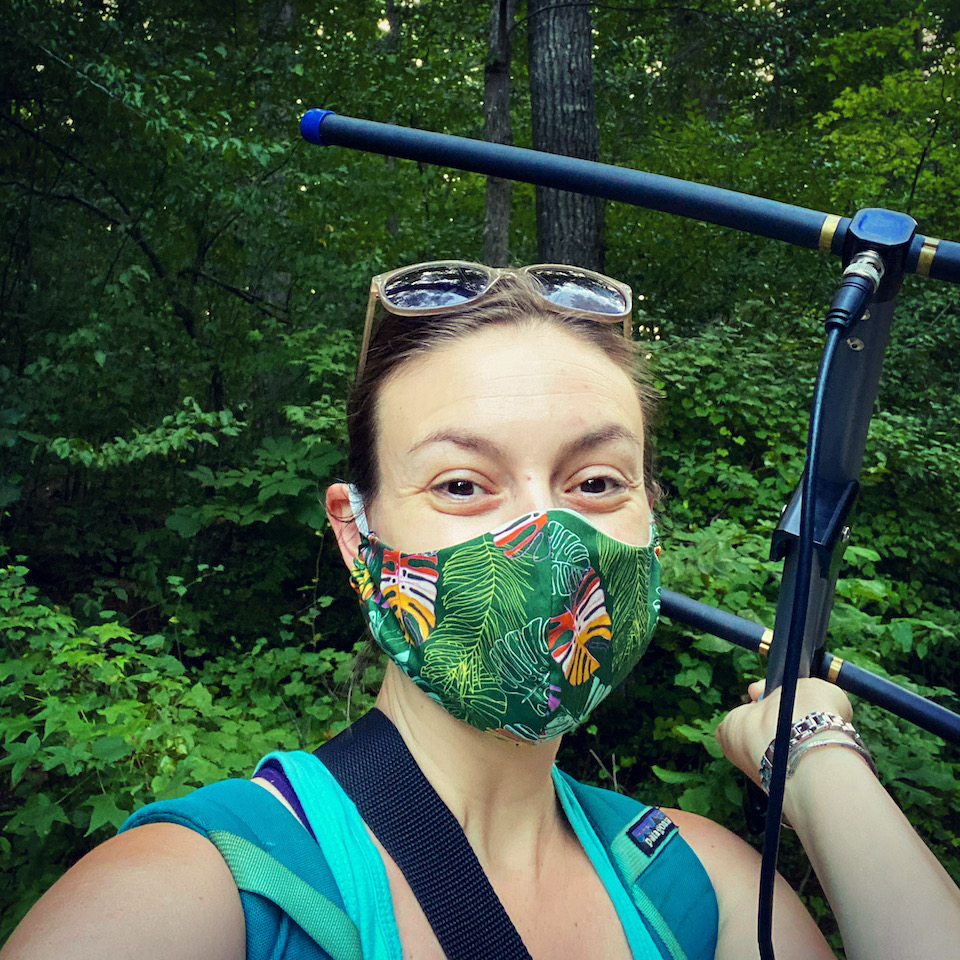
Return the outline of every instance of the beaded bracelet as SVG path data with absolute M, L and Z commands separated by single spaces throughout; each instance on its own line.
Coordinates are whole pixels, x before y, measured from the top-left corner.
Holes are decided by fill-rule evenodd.
M 835 715 L 818 711 L 809 714 L 792 724 L 788 748 L 787 777 L 793 774 L 803 752 L 818 744 L 812 743 L 799 750 L 800 745 L 820 732 L 836 730 L 852 738 L 848 741 L 834 738 L 828 741 L 819 741 L 825 744 L 846 745 L 855 750 L 866 760 L 872 771 L 876 774 L 876 769 L 869 752 L 852 724 Z M 762 758 L 759 770 L 762 788 L 768 793 L 772 774 L 775 740 L 772 740 Z

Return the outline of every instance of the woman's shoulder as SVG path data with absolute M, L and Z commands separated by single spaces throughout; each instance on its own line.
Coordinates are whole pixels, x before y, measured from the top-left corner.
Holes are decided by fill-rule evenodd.
M 256 784 L 241 779 L 216 782 L 180 798 L 147 804 L 131 816 L 118 834 L 83 857 L 32 908 L 6 944 L 1 959 L 57 956 L 67 958 L 171 956 L 216 960 L 246 956 L 244 908 L 233 871 L 215 840 L 224 833 L 255 841 L 257 822 L 273 822 L 276 800 Z
M 757 902 L 759 891 L 760 855 L 750 844 L 725 827 L 703 816 L 677 809 L 664 811 L 675 824 L 706 870 L 717 897 L 719 912 L 719 935 L 716 957 L 744 959 L 757 956 Z M 778 960 L 812 960 L 834 957 L 811 917 L 789 884 L 777 874 L 775 891 L 774 938 Z
M 681 834 L 710 872 L 710 867 L 715 866 L 722 873 L 726 867 L 732 870 L 752 867 L 758 863 L 758 854 L 748 843 L 727 828 L 706 817 L 680 809 L 667 808 L 663 811 L 678 828 Z
M 760 856 L 757 850 L 731 830 L 704 816 L 678 809 L 666 809 L 665 813 L 678 828 L 681 835 L 696 855 L 706 871 L 715 890 L 722 915 L 724 908 L 733 909 L 740 903 L 755 913 L 756 899 L 759 883 Z
M 81 859 L 39 900 L 2 949 L 3 960 L 58 957 L 74 960 L 107 956 L 117 958 L 153 956 L 172 956 L 210 960 L 238 960 L 245 955 L 244 920 L 240 897 L 229 868 L 215 846 L 201 834 L 177 823 L 161 822 L 139 826 L 106 841 Z

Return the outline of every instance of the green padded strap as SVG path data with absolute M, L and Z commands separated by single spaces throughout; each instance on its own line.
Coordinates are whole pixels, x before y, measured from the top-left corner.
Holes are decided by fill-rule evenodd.
M 629 890 L 631 897 L 642 915 L 659 936 L 664 945 L 670 953 L 672 960 L 687 960 L 687 956 L 671 928 L 657 908 L 646 891 L 636 882 L 630 884 Z
M 334 960 L 362 960 L 359 930 L 347 914 L 281 863 L 253 843 L 227 831 L 211 831 L 208 838 L 215 844 L 228 865 L 240 890 L 262 896 L 277 904 Z

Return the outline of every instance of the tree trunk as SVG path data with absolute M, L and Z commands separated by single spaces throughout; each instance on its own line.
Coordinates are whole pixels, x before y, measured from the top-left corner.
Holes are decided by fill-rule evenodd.
M 396 4 L 395 0 L 385 0 L 385 17 L 388 23 L 389 27 L 385 41 L 385 48 L 390 56 L 396 56 L 400 46 L 400 38 L 402 26 L 401 13 Z M 397 212 L 393 211 L 388 216 L 385 222 L 385 228 L 388 234 L 395 235 L 399 232 L 399 218 Z M 396 164 L 396 159 L 389 155 L 384 157 L 385 166 L 392 172 Z M 396 114 L 392 114 L 389 120 L 390 124 L 396 122 Z
M 513 139 L 510 109 L 512 45 L 510 32 L 514 23 L 516 0 L 491 0 L 491 13 L 489 51 L 484 73 L 484 110 L 485 138 L 493 143 L 512 144 Z M 509 256 L 509 236 L 512 182 L 507 179 L 488 176 L 486 187 L 486 204 L 482 261 L 493 266 L 506 266 Z
M 534 149 L 591 160 L 597 160 L 598 140 L 593 83 L 591 14 L 588 4 L 557 4 L 555 0 L 528 0 L 529 59 L 533 144 Z M 602 207 L 600 199 L 569 192 L 536 187 L 536 215 L 538 235 L 538 258 L 543 262 L 571 263 L 597 270 L 603 270 Z

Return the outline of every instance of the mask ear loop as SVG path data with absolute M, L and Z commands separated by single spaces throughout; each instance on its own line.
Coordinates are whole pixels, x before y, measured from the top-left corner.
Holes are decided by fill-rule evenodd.
M 363 499 L 357 487 L 352 483 L 347 485 L 347 492 L 352 512 L 359 531 L 362 535 L 369 535 L 369 528 L 364 505 Z

